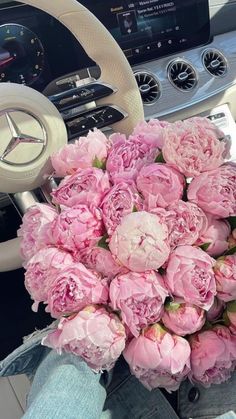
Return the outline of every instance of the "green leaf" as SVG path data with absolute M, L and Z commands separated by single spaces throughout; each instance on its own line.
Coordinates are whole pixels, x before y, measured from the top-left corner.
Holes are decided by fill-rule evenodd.
M 133 208 L 133 212 L 132 210 L 133 214 L 134 212 L 138 212 L 138 210 L 136 206 L 134 204 Z
M 106 161 L 102 161 L 97 158 L 97 155 L 93 161 L 92 166 L 97 168 L 99 169 L 106 170 Z
M 205 331 L 210 330 L 214 327 L 213 326 L 209 321 L 206 321 L 204 325 L 201 330 L 201 331 Z
M 161 151 L 156 158 L 155 161 L 155 163 L 165 163 L 165 160 Z
M 181 304 L 173 301 L 171 302 L 167 302 L 169 303 L 165 304 L 165 309 L 168 311 L 174 311 L 178 310 Z
M 205 243 L 199 246 L 203 251 L 206 251 L 209 247 L 211 244 L 211 242 L 206 242 L 208 243 Z
M 226 252 L 225 251 L 224 256 L 233 255 L 236 253 L 236 246 L 233 247 Z
M 236 300 L 234 301 L 230 301 L 232 302 L 227 303 L 227 311 L 234 313 L 236 313 Z
M 98 245 L 98 247 L 105 248 L 103 249 L 109 250 L 109 247 L 107 241 L 108 237 L 109 237 L 107 233 L 99 240 Z
M 223 321 L 226 326 L 229 326 L 230 325 L 230 321 L 228 317 L 226 310 L 223 314 Z
M 230 217 L 227 219 L 230 224 L 232 230 L 236 228 L 236 217 Z

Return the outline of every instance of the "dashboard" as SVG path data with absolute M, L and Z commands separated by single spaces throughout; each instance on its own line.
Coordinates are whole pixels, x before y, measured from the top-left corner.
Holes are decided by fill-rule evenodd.
M 142 97 L 146 119 L 156 118 L 173 120 L 199 114 L 208 116 L 215 107 L 227 104 L 232 120 L 236 120 L 236 25 L 234 16 L 236 15 L 236 0 L 231 0 L 81 0 L 80 2 L 93 12 L 111 33 L 120 45 L 131 65 Z M 28 85 L 48 96 L 61 112 L 68 129 L 69 138 L 75 138 L 94 126 L 89 125 L 91 120 L 98 120 L 105 111 L 99 107 L 96 99 L 116 92 L 116 86 L 95 85 L 101 71 L 89 58 L 81 46 L 63 25 L 47 14 L 35 8 L 14 1 L 0 0 L 0 82 L 14 82 Z M 85 123 L 89 111 L 89 124 Z M 112 96 L 106 99 L 109 104 L 112 100 Z M 104 125 L 95 125 L 102 129 Z M 81 131 L 81 127 L 86 127 L 85 131 Z M 76 114 L 78 118 L 74 121 Z
M 207 84 L 205 93 L 208 97 L 217 93 L 220 88 L 227 89 L 234 79 L 234 32 L 224 37 L 228 30 L 227 25 L 232 25 L 232 10 L 230 10 L 223 30 L 219 26 L 226 9 L 231 5 L 236 13 L 236 5 L 234 1 L 218 0 L 150 0 L 105 0 L 83 0 L 80 2 L 90 9 L 108 29 L 120 45 L 134 70 L 143 100 L 147 117 L 167 115 L 179 109 L 183 103 L 184 107 L 205 99 L 201 88 Z M 68 30 L 51 16 L 35 8 L 14 1 L 0 0 L 0 82 L 13 82 L 25 84 L 50 96 L 78 86 L 79 80 L 99 78 L 99 70 Z M 167 98 L 172 91 L 172 106 L 166 106 L 166 92 Z M 217 12 L 212 16 L 212 14 L 218 6 Z M 223 36 L 217 36 L 223 32 Z

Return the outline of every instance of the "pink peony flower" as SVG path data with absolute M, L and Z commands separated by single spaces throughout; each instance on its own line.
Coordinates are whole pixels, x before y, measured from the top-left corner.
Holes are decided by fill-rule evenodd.
M 175 123 L 171 126 L 167 126 L 164 130 L 164 143 L 162 151 L 165 161 L 174 167 L 186 176 L 191 177 L 196 176 L 203 172 L 215 169 L 224 163 L 225 149 L 226 146 L 224 142 L 219 141 L 218 135 L 215 133 L 214 129 L 209 129 L 203 125 L 201 126 L 193 121 L 186 121 Z
M 216 262 L 214 269 L 216 282 L 217 294 L 219 298 L 223 301 L 227 302 L 236 299 L 236 254 L 231 255 L 219 258 Z
M 193 179 L 188 189 L 188 199 L 195 203 L 205 211 L 219 218 L 225 218 L 236 215 L 236 164 L 230 163 L 231 164 L 226 164 L 217 169 L 202 174 Z
M 166 208 L 169 205 L 178 201 L 182 198 L 185 185 L 185 180 L 184 176 L 171 167 L 166 164 L 161 164 L 155 163 L 150 165 L 149 165 L 142 168 L 137 178 L 137 187 L 144 197 L 147 210 L 148 211 L 152 210 L 153 208 L 160 207 Z
M 222 131 L 213 123 L 207 118 L 203 117 L 193 117 L 185 120 L 185 123 L 188 123 L 193 124 L 198 127 L 199 131 L 203 130 L 202 134 L 204 135 L 205 134 L 205 130 L 212 132 L 216 137 L 217 139 L 221 141 L 224 140 L 225 135 L 223 131 Z
M 129 137 L 129 139 L 126 139 L 125 135 L 118 134 L 114 134 L 109 138 L 113 141 L 113 145 L 110 149 L 106 165 L 106 168 L 110 176 L 113 183 L 118 183 L 124 181 L 135 180 L 141 168 L 145 165 L 149 163 L 153 163 L 159 152 L 156 145 L 151 141 L 143 137 L 135 136 Z
M 101 207 L 103 214 L 103 219 L 108 235 L 112 235 L 118 224 L 119 225 L 122 218 L 126 215 L 131 213 L 135 210 L 139 209 L 142 205 L 142 201 L 134 184 L 134 183 L 129 184 L 129 183 L 122 182 L 113 186 L 104 198 Z
M 47 239 L 45 234 L 50 224 L 57 216 L 56 210 L 52 207 L 46 204 L 36 204 L 29 208 L 23 218 L 23 223 L 18 231 L 18 235 L 21 239 L 21 245 L 20 243 L 22 257 L 27 260 L 29 260 L 40 249 L 44 247 L 48 244 L 50 244 Z
M 236 335 L 236 300 L 233 301 L 228 303 L 227 306 L 226 312 L 228 320 L 229 320 L 229 328 L 232 334 Z
M 111 238 L 109 245 L 111 251 L 116 258 L 125 266 L 132 271 L 141 272 L 149 270 L 157 270 L 168 259 L 170 251 L 167 240 L 168 236 L 168 231 L 166 225 L 162 224 L 156 215 L 155 215 L 142 211 L 127 215 L 122 219 L 120 224 L 116 229 Z
M 183 336 L 194 333 L 202 328 L 205 322 L 205 314 L 204 310 L 198 307 L 191 304 L 172 302 L 165 304 L 165 310 L 162 319 L 163 324 L 172 332 L 178 335 Z
M 209 214 L 206 214 L 208 221 L 208 227 L 199 238 L 196 243 L 197 245 L 210 244 L 206 251 L 210 256 L 217 257 L 221 255 L 226 251 L 227 251 L 229 246 L 228 241 L 231 229 L 229 223 L 225 220 L 218 220 Z
M 229 330 L 224 326 L 217 326 L 210 330 L 202 332 L 192 336 L 190 341 L 191 351 L 191 369 L 190 378 L 208 388 L 212 384 L 219 384 L 226 381 L 230 378 L 232 372 L 235 368 L 236 352 L 236 336 L 231 335 Z
M 207 118 L 203 117 L 193 117 L 188 119 L 184 121 L 191 124 L 193 123 L 196 127 L 197 126 L 200 133 L 201 133 L 202 128 L 203 130 L 202 134 L 204 135 L 205 129 L 209 133 L 215 136 L 220 142 L 224 144 L 224 149 L 223 158 L 226 159 L 230 159 L 230 155 L 231 141 L 227 138 L 222 130 L 221 130 L 213 123 Z
M 57 276 L 63 268 L 70 266 L 73 262 L 72 256 L 68 253 L 53 247 L 49 247 L 44 249 L 39 250 L 27 263 L 25 267 L 26 268 L 25 277 L 25 286 L 31 297 L 35 302 L 32 307 L 33 311 L 37 311 L 39 302 L 46 302 L 48 289 L 53 276 Z
M 99 206 L 106 191 L 108 191 L 110 187 L 108 176 L 108 174 L 103 172 L 101 169 L 93 168 L 79 169 L 75 174 L 71 176 L 67 176 L 60 184 L 58 188 L 53 191 L 51 195 L 52 195 L 54 203 L 68 207 L 72 207 L 80 204 L 89 205 L 93 204 L 96 208 Z
M 166 284 L 173 296 L 181 298 L 187 303 L 193 304 L 203 309 L 208 310 L 212 306 L 216 292 L 216 287 L 213 266 L 215 262 L 208 254 L 199 248 L 188 246 L 179 246 L 171 254 L 168 262 L 165 279 Z
M 83 264 L 90 269 L 95 270 L 105 277 L 110 280 L 118 274 L 126 271 L 126 268 L 123 267 L 123 265 L 117 263 L 113 257 L 110 251 L 100 247 L 91 247 L 93 248 L 88 248 L 83 252 L 82 259 Z
M 143 137 L 147 142 L 147 140 L 151 143 L 155 144 L 157 149 L 162 149 L 164 143 L 163 128 L 167 127 L 171 125 L 169 122 L 165 121 L 160 121 L 156 119 L 152 119 L 148 122 L 144 121 L 140 122 L 135 128 L 133 132 L 133 135 Z
M 176 203 L 169 206 L 167 209 L 157 208 L 151 211 L 153 213 L 159 216 L 162 221 L 167 225 L 169 233 L 168 238 L 171 249 L 173 249 L 177 246 L 182 245 L 193 245 L 198 239 L 200 235 L 204 233 L 207 228 L 207 218 L 204 212 L 196 205 L 189 202 L 185 202 L 180 200 Z
M 110 370 L 114 365 L 121 354 L 125 346 L 125 329 L 118 317 L 111 313 L 108 313 L 105 309 L 94 306 L 88 306 L 77 314 L 67 318 L 62 318 L 59 323 L 58 329 L 51 333 L 42 340 L 42 344 L 54 349 L 59 353 L 63 351 L 72 353 L 83 358 L 92 369 L 97 372 L 104 370 Z
M 59 272 L 54 277 L 48 288 L 47 302 L 48 302 L 47 310 L 53 316 L 51 317 L 59 318 L 63 315 L 67 315 L 79 311 L 89 304 L 106 304 L 108 300 L 108 295 L 109 293 L 107 280 L 101 278 L 97 273 L 87 269 L 82 263 L 75 263 L 68 266 L 66 266 Z
M 217 298 L 216 296 L 212 305 L 206 313 L 206 317 L 209 322 L 212 322 L 217 320 L 220 319 L 223 313 L 225 307 L 225 303 Z
M 130 272 L 120 275 L 113 279 L 110 286 L 110 299 L 113 310 L 120 310 L 122 319 L 136 338 L 139 334 L 140 330 L 150 324 L 159 321 L 163 313 L 163 305 L 168 293 L 166 289 L 161 275 L 153 271 L 148 271 L 144 273 Z
M 66 209 L 60 213 L 51 225 L 48 236 L 53 244 L 58 247 L 71 252 L 80 261 L 82 251 L 88 247 L 92 247 L 97 244 L 97 243 L 104 233 L 104 229 L 102 221 L 102 216 L 99 209 L 91 208 L 90 209 L 85 205 L 78 205 L 75 207 Z
M 169 391 L 174 391 L 178 389 L 181 383 L 186 377 L 190 370 L 190 347 L 188 342 L 183 338 L 176 335 L 172 335 L 163 329 L 158 323 L 144 330 L 143 334 L 136 338 L 135 338 L 129 343 L 124 352 L 124 357 L 130 367 L 131 371 L 142 383 L 146 387 L 150 390 L 157 387 L 163 387 Z
M 60 150 L 51 157 L 53 167 L 55 171 L 57 176 L 62 177 L 73 174 L 79 169 L 83 169 L 91 167 L 97 164 L 102 165 L 106 160 L 108 151 L 110 147 L 110 141 L 106 137 L 100 130 L 94 129 L 94 131 L 90 131 L 86 137 L 81 137 L 73 144 L 67 145 Z

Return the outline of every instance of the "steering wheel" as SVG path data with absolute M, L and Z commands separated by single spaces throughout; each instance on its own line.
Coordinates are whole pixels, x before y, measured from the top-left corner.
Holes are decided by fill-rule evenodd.
M 31 88 L 13 83 L 0 83 L 0 128 L 1 135 L 0 150 L 0 191 L 6 193 L 13 193 L 26 191 L 39 187 L 45 182 L 45 178 L 53 172 L 50 162 L 50 156 L 67 143 L 67 131 L 62 116 L 56 108 L 45 96 Z M 112 36 L 96 17 L 87 9 L 75 0 L 58 0 L 54 1 L 42 0 L 24 0 L 25 4 L 33 6 L 51 15 L 62 23 L 75 37 L 80 43 L 90 58 L 100 67 L 101 73 L 100 80 L 116 87 L 117 91 L 112 97 L 112 103 L 125 111 L 127 117 L 113 125 L 114 130 L 127 134 L 131 133 L 135 125 L 144 118 L 142 102 L 134 76 L 130 66 L 122 51 Z M 19 250 L 19 239 L 15 239 L 0 244 L 0 271 L 12 270 L 21 266 L 21 260 Z M 107 97 L 98 101 L 99 105 L 107 103 Z M 2 119 L 7 127 L 7 133 L 1 127 Z M 18 125 L 24 128 L 19 130 Z

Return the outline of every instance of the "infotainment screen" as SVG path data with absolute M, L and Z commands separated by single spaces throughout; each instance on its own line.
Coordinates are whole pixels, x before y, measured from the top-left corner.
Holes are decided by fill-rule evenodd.
M 138 1 L 126 0 L 82 0 L 81 3 L 94 13 L 102 23 L 106 26 L 123 50 L 131 64 L 134 64 L 153 59 L 162 57 L 166 55 L 207 43 L 210 35 L 209 12 L 208 0 L 142 0 Z

